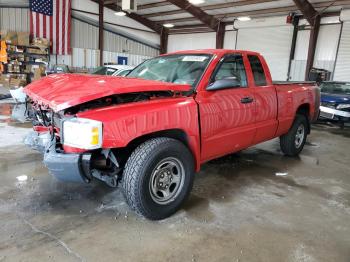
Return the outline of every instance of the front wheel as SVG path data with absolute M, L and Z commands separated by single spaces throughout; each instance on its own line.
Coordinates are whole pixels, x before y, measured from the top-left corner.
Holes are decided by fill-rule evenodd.
M 194 163 L 192 154 L 184 144 L 177 140 L 169 138 L 162 137 L 148 140 L 136 148 L 127 161 L 123 174 L 122 182 L 124 194 L 129 205 L 133 209 L 139 214 L 149 219 L 156 220 L 164 219 L 177 211 L 189 194 L 193 185 Z
M 308 122 L 307 118 L 303 115 L 296 115 L 296 117 L 294 121 L 292 126 L 288 132 L 288 133 L 280 137 L 280 146 L 283 153 L 288 156 L 295 156 L 299 154 L 302 150 L 306 141 L 307 136 L 308 132 Z

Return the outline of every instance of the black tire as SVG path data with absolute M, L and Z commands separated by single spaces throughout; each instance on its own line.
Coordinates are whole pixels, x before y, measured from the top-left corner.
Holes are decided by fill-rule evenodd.
M 292 126 L 288 132 L 287 134 L 281 136 L 280 139 L 280 146 L 283 153 L 288 156 L 297 156 L 302 150 L 306 141 L 309 125 L 308 126 L 308 121 L 305 115 L 301 115 L 297 114 Z M 300 144 L 296 142 L 298 129 L 298 128 L 302 126 L 303 126 L 304 134 L 303 138 L 299 139 L 300 143 Z
M 164 137 L 160 137 L 149 140 L 138 146 L 133 152 L 127 161 L 123 173 L 122 182 L 123 192 L 129 206 L 139 214 L 151 220 L 160 220 L 168 217 L 177 211 L 181 205 L 187 198 L 193 186 L 194 164 L 194 160 L 192 154 L 186 146 L 178 140 Z M 157 203 L 154 199 L 154 194 L 151 189 L 152 185 L 150 181 L 153 176 L 155 168 L 167 159 L 177 159 L 181 165 L 185 177 L 181 181 L 181 188 L 178 188 L 176 196 L 171 199 L 169 203 Z M 153 177 L 152 181 L 156 180 Z

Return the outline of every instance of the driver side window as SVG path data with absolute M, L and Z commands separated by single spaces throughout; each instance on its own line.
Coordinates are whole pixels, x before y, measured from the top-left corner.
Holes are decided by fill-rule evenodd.
M 213 80 L 214 81 L 225 79 L 233 78 L 237 79 L 240 84 L 240 87 L 247 87 L 247 81 L 245 69 L 243 61 L 243 57 L 240 55 L 230 55 L 224 58 L 224 59 L 219 66 L 214 75 Z

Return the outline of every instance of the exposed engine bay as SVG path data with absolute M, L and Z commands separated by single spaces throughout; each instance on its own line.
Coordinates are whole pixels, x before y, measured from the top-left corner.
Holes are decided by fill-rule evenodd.
M 29 115 L 33 122 L 33 126 L 45 126 L 47 127 L 52 126 L 59 127 L 59 121 L 65 117 L 73 117 L 75 114 L 89 110 L 99 108 L 128 103 L 131 103 L 170 97 L 174 96 L 174 93 L 170 91 L 153 91 L 151 92 L 131 93 L 115 95 L 104 97 L 84 103 L 74 106 L 59 112 L 55 113 L 49 108 L 38 104 L 32 101 L 29 101 L 33 110 L 32 112 L 28 111 Z

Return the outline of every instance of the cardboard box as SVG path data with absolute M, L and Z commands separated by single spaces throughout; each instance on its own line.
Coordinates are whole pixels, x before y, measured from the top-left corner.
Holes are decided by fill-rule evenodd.
M 45 75 L 45 71 L 46 67 L 45 66 L 41 66 L 41 64 L 39 67 L 34 69 L 34 80 L 38 80 L 39 79 L 44 75 Z
M 10 83 L 10 87 L 13 88 L 24 87 L 27 83 L 27 81 L 23 79 L 11 78 Z
M 27 52 L 34 54 L 47 54 L 47 51 L 44 49 L 29 48 L 27 48 Z
M 27 46 L 29 45 L 29 38 L 30 34 L 27 32 L 17 32 L 17 39 L 18 45 L 22 45 Z
M 50 40 L 45 38 L 34 38 L 33 41 L 33 45 L 38 47 L 43 51 L 47 48 L 51 47 L 50 46 Z
M 17 37 L 17 33 L 13 31 L 8 31 L 6 35 L 4 40 L 5 40 L 6 43 L 11 43 L 9 44 L 17 45 L 18 40 Z

